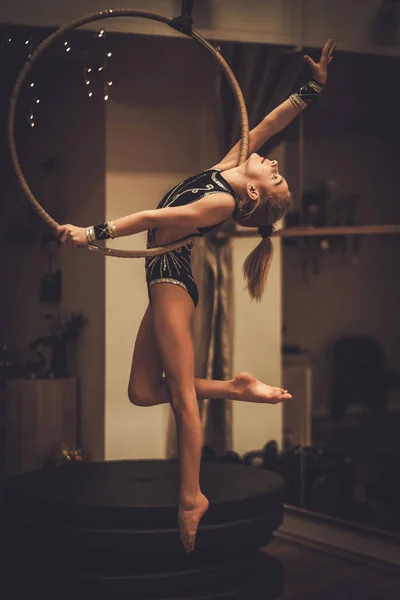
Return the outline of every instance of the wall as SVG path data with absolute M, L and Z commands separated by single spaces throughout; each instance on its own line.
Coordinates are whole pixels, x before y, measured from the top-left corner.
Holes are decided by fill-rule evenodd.
M 154 206 L 166 190 L 183 177 L 216 163 L 221 157 L 216 92 L 217 74 L 209 57 L 199 47 L 186 40 L 139 37 L 117 39 L 113 50 L 120 59 L 113 65 L 109 104 L 105 105 L 99 94 L 88 100 L 79 67 L 66 64 L 57 77 L 47 77 L 52 94 L 42 91 L 45 103 L 34 130 L 23 144 L 24 171 L 38 198 L 57 220 L 84 225 Z M 61 255 L 63 279 L 63 312 L 83 311 L 89 319 L 83 334 L 77 365 L 81 383 L 82 447 L 87 460 L 165 456 L 165 438 L 170 407 L 139 408 L 129 404 L 127 386 L 134 339 L 147 302 L 143 260 L 107 259 L 89 252 L 63 248 Z M 48 233 L 47 229 L 34 214 L 29 219 L 36 236 L 35 246 L 12 245 L 6 263 L 14 277 L 3 303 L 7 308 L 7 319 L 2 319 L 2 338 L 13 341 L 14 348 L 25 356 L 27 344 L 43 331 L 42 306 L 37 302 L 39 277 L 47 271 L 46 256 L 39 248 L 41 233 Z M 253 369 L 256 375 L 275 384 L 280 382 L 280 341 L 279 318 L 272 315 L 279 310 L 279 277 L 278 251 L 266 301 L 271 310 L 271 319 L 262 323 L 274 357 L 256 364 L 246 361 L 254 346 L 253 332 L 259 330 L 259 313 L 266 304 L 250 310 L 241 273 L 243 255 L 255 240 L 239 241 L 235 253 L 235 279 L 238 296 L 235 320 L 238 326 L 235 344 L 235 370 Z M 258 434 L 255 424 L 260 422 L 256 406 L 233 404 L 234 448 L 243 451 L 259 446 L 269 436 L 280 439 L 280 412 L 278 407 L 262 407 L 265 412 L 272 410 L 275 416 Z M 8 198 L 18 197 L 23 215 L 28 211 L 27 203 L 10 170 Z M 119 239 L 116 245 L 123 247 L 145 247 L 145 237 L 144 233 L 136 238 Z M 57 157 L 60 168 L 51 174 L 43 172 L 42 163 L 50 157 Z M 248 332 L 241 332 L 242 310 L 249 311 Z M 146 56 L 148 61 L 137 60 L 137 56 Z
M 371 335 L 379 341 L 387 356 L 388 367 L 400 371 L 400 342 L 398 338 L 400 290 L 398 271 L 400 248 L 397 236 L 363 236 L 358 238 L 360 247 L 356 262 L 351 250 L 353 238 L 347 238 L 347 249 L 343 255 L 339 249 L 331 253 L 319 253 L 319 273 L 313 274 L 311 256 L 306 274 L 303 269 L 304 255 L 299 247 L 284 247 L 283 292 L 285 343 L 298 344 L 310 350 L 315 367 L 313 410 L 314 415 L 327 413 L 331 381 L 329 346 L 342 335 Z M 399 207 L 395 199 L 400 183 L 397 167 L 398 145 L 395 137 L 366 131 L 364 134 L 347 134 L 305 138 L 304 185 L 306 190 L 319 189 L 324 181 L 337 180 L 336 198 L 358 192 L 361 197 L 357 213 L 357 223 L 368 224 L 399 222 Z
M 28 182 L 38 199 L 53 217 L 63 223 L 72 222 L 79 224 L 102 220 L 104 213 L 104 123 L 103 102 L 85 103 L 80 69 L 72 61 L 57 71 L 49 64 L 40 72 L 48 74 L 40 84 L 41 105 L 37 112 L 35 129 L 28 128 L 23 110 L 17 116 L 17 145 L 23 170 Z M 9 242 L 2 247 L 7 284 L 2 289 L 1 338 L 7 342 L 22 362 L 30 358 L 27 347 L 32 340 L 44 334 L 48 329 L 47 313 L 55 313 L 58 306 L 39 303 L 40 278 L 48 272 L 47 251 L 41 248 L 42 236 L 52 233 L 32 211 L 15 177 L 7 155 L 2 166 L 8 165 L 3 185 L 5 190 L 4 199 L 8 204 L 2 216 L 9 228 L 7 232 Z M 101 458 L 103 454 L 103 402 L 104 294 L 104 262 L 85 251 L 64 249 L 52 268 L 62 267 L 62 300 L 60 306 L 61 313 L 67 315 L 71 312 L 83 312 L 88 321 L 80 339 L 76 375 L 80 378 L 81 445 L 86 459 Z M 56 159 L 57 165 L 54 170 L 45 169 L 47 159 Z M 48 248 L 58 255 L 57 245 L 53 243 Z
M 185 40 L 175 40 L 185 51 L 166 54 L 154 38 L 147 47 L 142 37 L 134 56 L 126 55 L 125 63 L 120 55 L 114 65 L 113 77 L 118 84 L 113 89 L 107 111 L 107 198 L 106 215 L 110 218 L 122 213 L 147 207 L 178 179 L 198 168 L 203 168 L 218 159 L 217 142 L 209 133 L 210 105 L 204 105 L 206 96 L 212 104 L 207 75 L 204 97 L 194 95 L 194 83 L 188 75 L 191 62 L 198 48 Z M 126 387 L 133 342 L 140 318 L 146 304 L 145 287 L 137 291 L 136 282 L 144 283 L 141 263 L 109 260 L 105 264 L 100 256 L 71 254 L 63 254 L 63 268 L 65 272 L 65 305 L 68 309 L 85 307 L 92 317 L 86 333 L 92 341 L 84 351 L 86 398 L 84 402 L 84 444 L 90 456 L 101 457 L 103 412 L 102 378 L 104 359 L 106 372 L 106 457 L 160 455 L 164 453 L 165 408 L 150 409 L 146 417 L 143 410 L 127 404 Z M 66 174 L 77 156 L 76 165 L 85 165 L 87 148 L 95 163 L 91 170 L 80 169 L 74 178 L 65 179 L 63 189 L 68 190 L 66 218 L 92 222 L 103 218 L 104 195 L 102 178 L 103 144 L 100 114 L 89 109 L 85 114 L 92 126 L 85 133 L 85 144 L 76 145 L 74 132 L 81 132 L 84 122 L 76 119 L 82 109 L 82 104 L 61 104 L 61 96 L 71 89 L 61 87 L 55 106 L 64 105 L 64 133 L 59 135 L 57 151 L 67 162 Z M 368 162 L 371 174 L 385 172 L 385 196 L 390 196 L 398 184 L 393 179 L 394 168 L 388 166 L 393 153 L 389 153 L 384 163 L 381 154 L 371 161 L 369 154 L 360 155 L 371 147 L 372 157 L 382 140 L 375 138 L 357 143 L 353 138 L 339 139 L 332 143 L 326 137 L 326 143 L 314 142 L 307 148 L 309 173 L 306 177 L 306 185 L 314 185 L 314 158 L 321 176 L 331 176 L 332 165 L 337 161 L 337 172 L 343 173 L 343 152 L 351 149 L 348 155 L 350 177 L 345 182 L 351 190 L 358 191 L 360 182 L 369 183 L 363 194 L 371 199 L 382 192 L 377 179 L 367 181 L 360 165 Z M 10 293 L 7 309 L 14 311 L 13 306 L 20 306 L 5 327 L 5 338 L 15 334 L 17 347 L 23 349 L 37 330 L 32 331 L 34 303 L 24 304 L 23 299 L 36 295 L 37 273 L 26 265 L 26 250 L 16 249 L 10 264 L 20 280 Z M 235 404 L 234 443 L 237 450 L 258 446 L 270 436 L 280 436 L 279 408 L 242 406 Z M 307 312 L 315 295 L 309 284 L 302 297 L 295 294 L 288 284 L 306 285 L 299 279 L 299 263 L 294 263 L 292 276 L 284 278 L 285 290 L 299 301 L 292 317 L 284 320 L 288 330 L 288 341 L 296 342 L 303 333 L 308 344 Z M 273 337 L 271 349 L 280 347 L 279 293 L 274 297 L 277 303 L 271 314 L 271 322 L 265 321 L 265 334 Z M 235 370 L 254 369 L 247 361 L 247 352 L 255 348 L 253 339 L 244 345 L 239 332 L 236 338 Z M 386 289 L 385 302 L 398 302 L 389 286 L 394 262 L 385 262 L 389 252 L 385 252 L 377 266 L 377 272 L 383 273 L 382 264 L 388 269 L 385 284 L 373 286 L 373 290 Z M 270 359 L 271 371 L 264 371 L 264 364 L 256 362 L 257 375 L 279 385 L 279 365 Z M 257 410 L 273 410 L 278 417 L 272 430 L 253 428 L 263 421 L 258 418 Z M 237 241 L 235 245 L 236 285 L 241 286 L 240 265 L 249 241 Z M 378 249 L 371 248 L 365 256 L 365 264 L 369 265 L 390 242 L 389 238 L 379 238 Z M 321 384 L 317 384 L 315 403 L 326 396 L 326 362 L 321 368 Z M 323 18 L 324 3 L 320 3 L 308 22 L 311 43 L 312 24 Z M 371 296 L 371 287 L 364 287 L 361 294 L 357 283 L 356 289 L 348 288 L 360 302 Z M 378 214 L 376 202 L 370 202 L 368 211 L 361 216 L 376 222 Z M 183 59 L 184 83 L 173 84 L 178 76 L 174 60 Z M 318 280 L 318 288 L 332 298 L 329 288 L 331 277 L 327 276 L 327 281 Z M 191 77 L 200 76 L 207 63 L 203 55 Z M 105 320 L 107 355 L 103 356 L 104 302 L 108 305 Z M 136 60 L 144 53 L 151 59 L 151 71 Z M 299 39 L 299 30 L 281 35 L 280 41 Z M 351 268 L 339 285 L 355 285 Z M 249 307 L 238 300 L 237 324 Z M 248 13 L 230 12 L 232 19 L 242 16 L 242 24 L 252 15 L 250 8 Z M 396 359 L 397 342 L 392 340 L 389 356 L 392 365 Z M 138 236 L 138 240 L 120 240 L 119 244 L 144 244 L 144 236 Z M 345 45 L 350 40 L 346 23 L 340 29 Z M 135 414 L 136 441 L 132 443 L 131 414 Z M 282 3 L 274 3 L 275 9 L 285 23 Z M 76 274 L 83 264 L 85 276 L 77 285 Z M 30 162 L 32 173 L 36 172 L 40 155 Z M 250 421 L 245 423 L 242 411 L 254 411 Z M 377 4 L 365 3 L 370 18 Z M 13 4 L 16 10 L 31 17 L 21 4 Z M 258 324 L 259 313 L 251 308 L 249 315 L 255 316 L 254 327 Z M 100 292 L 106 268 L 105 299 Z M 272 271 L 276 284 L 274 290 L 279 289 L 278 271 Z M 326 310 L 316 328 L 321 333 Z M 168 93 L 159 89 L 168 80 Z M 54 113 L 54 122 L 60 123 L 60 114 Z M 340 11 L 329 17 L 334 24 Z M 353 37 L 358 43 L 362 38 L 361 32 Z M 218 12 L 216 4 L 211 14 L 216 18 Z M 248 439 L 243 437 L 243 431 L 252 432 Z M 132 74 L 133 60 L 139 72 Z M 138 202 L 131 200 L 135 193 L 140 195 Z M 87 198 L 85 205 L 78 201 L 83 195 Z M 148 437 L 150 427 L 154 427 L 154 436 Z M 318 352 L 322 342 L 316 341 L 315 348 Z M 194 135 L 198 142 L 194 147 L 191 142 Z M 135 296 L 133 313 L 130 299 Z M 239 422 L 243 424 L 243 430 L 236 429 Z M 56 130 L 50 127 L 51 135 L 55 137 Z M 98 186 L 93 188 L 93 181 L 101 181 Z M 41 18 L 39 8 L 34 19 Z M 366 241 L 362 248 L 367 249 L 370 242 Z M 276 314 L 275 328 L 270 328 Z M 344 327 L 353 322 L 350 316 Z M 43 262 L 37 271 L 43 273 Z M 153 2 L 148 8 L 158 9 Z M 69 4 L 71 15 L 75 5 Z M 96 7 L 93 2 L 89 8 L 93 11 Z M 329 306 L 326 299 L 320 306 Z M 121 291 L 120 280 L 126 285 Z M 146 190 L 145 198 L 142 191 L 145 184 Z M 364 312 L 369 318 L 370 308 Z M 168 146 L 167 153 L 160 149 Z M 260 39 L 267 40 L 260 32 Z M 355 162 L 358 154 L 361 162 Z
M 396 97 L 398 84 L 390 77 L 398 65 L 398 58 L 344 53 L 336 55 L 330 70 L 327 85 L 317 102 L 306 110 L 296 125 L 288 130 L 286 174 L 295 197 L 294 208 L 301 209 L 301 198 L 299 180 L 302 174 L 304 191 L 324 189 L 329 181 L 332 187 L 331 199 L 328 203 L 328 224 L 334 223 L 333 202 L 353 194 L 360 194 L 356 215 L 356 224 L 387 224 L 400 223 L 400 206 L 396 199 L 400 183 L 398 168 L 400 149 L 397 133 L 400 123 Z M 315 414 L 327 412 L 330 383 L 329 348 L 333 341 L 343 335 L 363 333 L 376 337 L 382 344 L 388 358 L 388 366 L 400 370 L 399 342 L 396 335 L 400 286 L 397 265 L 399 254 L 399 236 L 360 236 L 356 238 L 347 237 L 336 240 L 348 245 L 343 254 L 339 246 L 332 252 L 317 252 L 318 274 L 313 274 L 313 260 L 312 251 L 307 255 L 300 239 L 296 247 L 284 244 L 283 270 L 284 338 L 287 344 L 298 344 L 311 350 L 315 371 L 313 402 Z M 371 81 L 380 78 L 388 82 L 385 95 L 370 85 Z M 357 240 L 360 245 L 358 260 L 354 260 L 352 248 Z M 344 212 L 339 222 L 346 223 Z M 392 394 L 392 401 L 396 403 L 396 395 Z
M 339 49 L 343 50 L 399 56 L 398 33 L 391 42 L 387 32 L 381 44 L 375 43 L 372 33 L 375 18 L 383 0 L 335 0 L 270 0 L 263 2 L 256 0 L 209 0 L 198 0 L 194 12 L 196 26 L 203 35 L 210 39 L 320 47 L 328 37 L 335 37 L 339 44 Z M 39 26 L 65 25 L 80 16 L 104 9 L 104 3 L 98 0 L 71 0 L 67 3 L 50 3 L 45 0 L 38 0 L 33 4 L 27 0 L 3 0 L 0 10 L 0 22 L 15 23 Z M 142 19 L 123 18 L 106 21 L 107 30 L 142 33 L 154 35 L 175 35 L 174 31 L 162 24 Z M 148 10 L 170 16 L 174 16 L 180 14 L 180 0 L 141 0 L 126 2 L 125 7 Z M 113 9 L 121 7 L 118 0 L 109 0 L 106 8 Z M 399 17 L 399 13 L 391 20 L 392 25 Z
M 105 301 L 104 295 L 105 281 L 105 264 L 104 257 L 96 255 L 89 251 L 63 248 L 61 264 L 63 276 L 63 311 L 81 312 L 87 316 L 87 324 L 85 328 L 77 362 L 77 372 L 80 388 L 81 412 L 82 448 L 87 458 L 93 460 L 101 460 L 104 455 L 104 425 Z M 85 99 L 81 89 L 77 84 L 72 88 L 64 81 L 64 96 L 70 93 L 73 97 L 72 105 L 64 115 L 61 143 L 61 156 L 64 163 L 64 191 L 67 210 L 65 221 L 75 223 L 82 226 L 103 221 L 105 212 L 105 123 L 104 103 L 101 97 L 95 99 L 93 103 Z
M 260 380 L 270 385 L 280 387 L 282 383 L 282 360 L 281 356 L 282 332 L 282 281 L 281 240 L 273 237 L 274 254 L 266 288 L 260 302 L 252 301 L 244 287 L 244 279 L 242 273 L 242 266 L 245 259 L 258 242 L 258 238 L 249 237 L 247 238 L 235 238 L 233 245 L 233 262 L 235 275 L 233 280 L 234 292 L 234 313 L 233 372 L 237 373 L 243 371 L 250 371 Z M 273 405 L 233 402 L 233 448 L 240 454 L 252 450 L 262 448 L 266 442 L 272 439 L 282 446 L 282 404 Z M 286 144 L 280 144 L 274 151 L 272 158 L 278 160 L 280 172 L 285 172 Z
M 215 120 L 215 73 L 199 48 L 186 40 L 158 39 L 151 42 L 146 36 L 121 40 L 117 52 L 125 58 L 117 65 L 113 76 L 116 84 L 107 107 L 107 175 L 106 180 L 107 200 L 106 215 L 111 218 L 157 206 L 164 193 L 178 181 L 215 163 L 218 156 L 218 140 L 216 130 L 211 128 Z M 156 458 L 165 456 L 167 424 L 170 406 L 160 406 L 149 408 L 136 407 L 128 402 L 127 389 L 133 346 L 139 325 L 148 303 L 143 259 L 135 260 L 107 259 L 106 264 L 106 392 L 105 399 L 106 421 L 106 459 L 122 458 Z M 146 244 L 146 233 L 119 239 L 117 246 L 125 248 L 144 248 Z M 141 62 L 134 57 L 145 55 L 147 60 Z M 196 69 L 190 69 L 190 64 L 196 64 Z M 129 67 L 129 78 L 125 77 Z
M 184 40 L 159 39 L 151 44 L 149 38 L 132 38 L 121 53 L 130 65 L 130 78 L 121 83 L 127 66 L 122 62 L 114 78 L 118 83 L 107 107 L 107 217 L 111 218 L 134 211 L 154 207 L 162 196 L 175 182 L 192 173 L 215 164 L 219 158 L 219 138 L 216 124 L 217 100 L 215 96 L 215 77 L 208 59 L 197 47 Z M 127 397 L 127 387 L 133 344 L 140 322 L 147 305 L 143 261 L 108 259 L 106 263 L 106 459 L 165 457 L 166 425 L 170 408 L 166 406 L 142 408 L 131 405 Z M 276 254 L 267 293 L 260 305 L 250 304 L 241 273 L 243 259 L 255 245 L 254 238 L 234 241 L 235 329 L 234 352 L 234 372 L 250 370 L 263 380 L 279 386 L 281 377 L 280 338 L 281 334 L 280 301 L 280 247 L 276 242 Z M 233 402 L 233 446 L 236 451 L 242 452 L 263 445 L 270 436 L 281 442 L 281 409 L 276 406 L 258 406 Z M 145 233 L 133 237 L 118 239 L 118 246 L 125 248 L 145 248 Z M 136 55 L 145 53 L 148 59 L 146 64 L 131 60 L 131 54 Z M 194 62 L 196 70 L 189 69 Z
M 274 258 L 269 275 L 267 288 L 260 303 L 252 302 L 244 288 L 244 283 L 241 268 L 246 257 L 256 245 L 256 239 L 252 238 L 235 239 L 233 246 L 235 320 L 233 362 L 233 372 L 250 371 L 259 379 L 270 385 L 281 386 L 281 253 L 280 240 L 274 239 Z M 282 404 L 274 405 L 233 402 L 233 449 L 240 454 L 248 451 L 262 448 L 266 442 L 272 439 L 277 441 L 279 448 L 282 444 Z

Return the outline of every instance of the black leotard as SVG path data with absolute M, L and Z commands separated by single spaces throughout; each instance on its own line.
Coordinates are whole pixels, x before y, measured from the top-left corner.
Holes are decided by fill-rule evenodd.
M 197 287 L 192 275 L 190 260 L 194 241 L 170 252 L 154 257 L 147 258 L 145 262 L 149 298 L 151 302 L 150 290 L 153 285 L 160 283 L 171 283 L 180 286 L 188 292 L 196 307 L 199 297 Z M 231 194 L 236 199 L 233 189 L 221 174 L 220 169 L 210 169 L 199 174 L 190 177 L 182 181 L 166 194 L 158 205 L 157 209 L 187 205 L 198 200 L 208 194 L 224 192 Z M 153 248 L 157 246 L 155 240 L 155 229 L 149 229 L 147 240 L 147 248 Z M 198 233 L 193 235 L 201 236 L 221 225 L 221 223 L 212 226 L 198 228 Z

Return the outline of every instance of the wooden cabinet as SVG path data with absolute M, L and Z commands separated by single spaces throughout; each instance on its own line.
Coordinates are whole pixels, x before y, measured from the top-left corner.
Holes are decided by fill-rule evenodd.
M 5 477 L 42 467 L 47 452 L 52 448 L 63 443 L 77 445 L 78 421 L 77 379 L 40 379 L 24 380 L 10 380 L 5 383 L 1 411 L 1 418 L 3 466 L 3 473 Z

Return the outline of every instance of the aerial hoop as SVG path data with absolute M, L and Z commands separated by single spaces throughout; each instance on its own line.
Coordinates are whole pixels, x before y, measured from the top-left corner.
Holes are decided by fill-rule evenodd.
M 27 76 L 38 57 L 54 42 L 66 33 L 89 23 L 115 17 L 139 17 L 162 22 L 176 29 L 176 18 L 167 17 L 159 14 L 144 10 L 128 9 L 109 9 L 90 14 L 74 21 L 69 25 L 58 29 L 41 42 L 29 56 L 20 71 L 11 94 L 8 121 L 8 135 L 11 158 L 20 184 L 32 206 L 47 225 L 56 230 L 60 226 L 43 208 L 33 194 L 23 174 L 17 153 L 15 138 L 15 117 L 17 103 L 22 86 Z M 238 165 L 242 163 L 247 159 L 249 142 L 249 127 L 246 107 L 240 87 L 231 69 L 218 50 L 195 30 L 191 28 L 181 32 L 190 37 L 207 49 L 220 65 L 229 82 L 235 97 L 240 117 L 241 133 L 240 149 L 238 161 Z M 154 256 L 168 252 L 182 246 L 182 241 L 168 245 L 151 249 L 135 250 L 122 250 L 89 244 L 88 249 L 110 256 L 133 258 Z M 194 240 L 196 236 L 185 239 L 185 245 Z

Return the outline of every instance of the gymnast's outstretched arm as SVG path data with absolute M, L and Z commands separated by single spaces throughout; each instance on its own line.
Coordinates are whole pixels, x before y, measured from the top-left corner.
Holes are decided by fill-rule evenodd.
M 250 131 L 249 140 L 249 154 L 256 152 L 260 148 L 274 135 L 281 131 L 295 119 L 299 113 L 299 105 L 296 106 L 290 99 L 286 100 L 264 117 L 262 121 L 253 129 Z M 324 86 L 327 79 L 327 72 L 328 66 L 332 60 L 332 55 L 336 47 L 332 39 L 329 39 L 324 46 L 321 53 L 320 61 L 316 63 L 306 54 L 304 58 L 311 68 L 314 81 Z M 232 168 L 236 166 L 239 154 L 240 144 L 239 141 L 227 154 L 220 163 L 214 166 L 224 170 Z
M 141 211 L 116 219 L 112 222 L 116 236 L 120 237 L 134 234 L 154 228 L 165 227 L 180 227 L 186 229 L 192 228 L 195 233 L 198 228 L 211 226 L 220 223 L 231 216 L 235 208 L 234 198 L 229 194 L 222 192 L 207 195 L 193 203 L 188 205 Z M 65 244 L 74 247 L 84 246 L 88 244 L 87 232 L 85 227 L 78 227 L 71 224 L 59 225 L 58 232 L 60 241 Z

